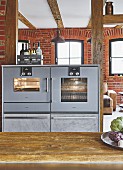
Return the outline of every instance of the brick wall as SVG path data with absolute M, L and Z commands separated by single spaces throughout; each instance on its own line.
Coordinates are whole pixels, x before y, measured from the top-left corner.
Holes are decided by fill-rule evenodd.
M 19 31 L 19 35 L 18 39 L 21 40 L 30 40 L 32 45 L 34 41 L 37 44 L 38 41 L 40 41 L 40 43 L 44 58 L 44 64 L 54 64 L 55 60 L 55 48 L 54 44 L 51 43 L 51 39 L 56 35 L 56 30 L 54 29 L 39 29 L 35 30 L 21 29 Z M 61 29 L 61 36 L 62 36 L 66 39 L 73 39 L 80 40 L 84 40 L 84 51 L 85 61 L 86 65 L 87 63 L 91 63 L 91 53 L 90 49 L 91 45 L 87 43 L 87 40 L 91 37 L 91 33 L 90 30 L 86 29 L 80 29 L 72 28 L 70 29 Z M 88 48 L 90 52 L 89 54 L 88 52 Z M 32 36 L 33 34 L 35 36 Z M 32 32 L 32 35 L 31 34 Z
M 0 59 L 3 59 L 5 56 L 5 20 L 6 6 L 6 1 L 8 0 L 1 0 L 0 3 Z
M 1 105 L 2 101 L 2 78 L 1 65 L 4 64 L 5 64 L 5 22 L 6 6 L 7 0 L 0 0 L 0 132 L 2 128 L 2 113 L 1 115 L 2 107 L 2 103 Z
M 103 67 L 104 81 L 107 81 L 108 85 L 108 88 L 111 89 L 115 90 L 116 92 L 123 91 L 123 77 L 119 76 L 109 76 L 109 41 L 110 39 L 119 38 L 123 38 L 123 29 L 107 28 L 105 28 L 104 31 L 104 39 L 103 48 L 104 50 Z M 54 46 L 51 42 L 51 40 L 55 35 L 55 29 L 43 29 L 31 30 L 25 29 L 27 30 L 20 29 L 19 32 L 19 39 L 29 39 L 29 37 L 31 41 L 31 37 L 28 36 L 28 32 L 32 31 L 33 33 L 34 31 L 35 36 L 32 40 L 32 41 L 37 43 L 39 40 L 41 43 L 41 47 L 43 52 L 44 58 L 44 64 L 54 64 L 55 54 L 55 50 Z M 91 31 L 87 29 L 77 28 L 71 28 L 69 29 L 62 29 L 61 31 L 61 35 L 66 39 L 71 39 L 84 40 L 84 63 L 87 64 L 92 64 L 91 47 L 91 43 L 87 43 L 87 41 L 90 37 L 91 39 Z M 119 96 L 117 96 L 118 98 L 118 104 L 119 102 Z

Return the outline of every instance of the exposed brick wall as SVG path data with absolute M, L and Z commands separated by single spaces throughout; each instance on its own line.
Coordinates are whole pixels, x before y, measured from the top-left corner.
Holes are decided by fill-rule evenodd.
M 2 110 L 2 103 L 1 105 L 2 101 L 2 72 L 1 65 L 5 64 L 5 26 L 6 22 L 5 22 L 6 6 L 7 0 L 1 0 L 0 3 L 0 132 L 2 129 L 2 112 L 1 114 Z
M 54 44 L 51 43 L 51 39 L 56 35 L 56 29 L 40 29 L 34 30 L 24 29 L 20 29 L 19 31 L 19 35 L 18 39 L 21 40 L 29 40 L 36 43 L 36 45 L 39 40 L 40 42 L 40 43 L 44 58 L 44 64 L 54 64 L 55 62 L 55 48 Z M 90 63 L 92 62 L 91 57 L 91 51 L 90 49 L 91 45 L 87 43 L 87 40 L 91 37 L 91 33 L 90 30 L 86 29 L 76 28 L 70 28 L 68 29 L 61 29 L 61 36 L 62 36 L 66 39 L 73 39 L 80 40 L 84 40 L 84 52 L 85 60 L 84 62 L 85 64 Z M 31 34 L 36 36 L 34 36 L 29 36 L 30 34 L 31 31 L 33 33 Z M 89 50 L 89 54 L 88 52 Z
M 6 8 L 6 4 L 7 0 L 1 0 L 0 3 L 0 60 L 4 60 L 3 59 L 5 56 L 5 18 Z
M 105 28 L 104 31 L 104 39 L 103 48 L 104 50 L 103 67 L 104 81 L 107 81 L 108 85 L 108 88 L 111 89 L 115 90 L 116 92 L 123 91 L 123 77 L 115 76 L 109 76 L 109 41 L 110 39 L 119 38 L 123 38 L 123 29 L 107 28 Z M 33 39 L 33 41 L 37 43 L 39 40 L 41 43 L 41 47 L 43 52 L 44 58 L 44 64 L 54 64 L 55 53 L 55 49 L 53 44 L 52 46 L 51 40 L 55 35 L 55 29 L 36 29 L 38 30 L 33 30 L 35 34 L 35 36 Z M 90 37 L 91 39 L 91 30 L 79 28 L 69 28 L 65 29 L 62 29 L 61 31 L 61 35 L 66 39 L 73 39 L 84 40 L 84 63 L 87 64 L 92 64 L 91 45 L 91 43 L 87 43 L 87 41 Z M 19 30 L 19 39 L 26 39 L 30 38 L 25 33 L 32 30 Z M 120 99 L 118 95 L 118 104 Z

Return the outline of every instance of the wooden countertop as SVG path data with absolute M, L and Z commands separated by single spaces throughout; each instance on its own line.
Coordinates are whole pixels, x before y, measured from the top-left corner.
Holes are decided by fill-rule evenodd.
M 28 132 L 23 133 L 11 132 L 1 132 L 0 135 L 0 163 L 6 163 L 4 162 L 13 163 L 83 163 L 81 164 L 90 163 L 123 163 L 123 150 L 119 150 L 111 147 L 103 143 L 100 138 L 101 134 L 102 133 L 83 133 L 85 132 L 71 133 L 67 132 L 63 133 L 48 132 L 40 133 L 35 132 L 31 133 L 26 133 Z

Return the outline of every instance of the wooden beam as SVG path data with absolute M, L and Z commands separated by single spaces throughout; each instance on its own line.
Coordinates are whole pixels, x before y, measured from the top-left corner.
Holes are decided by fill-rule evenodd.
M 91 28 L 91 17 L 90 20 L 89 20 L 87 28 Z M 105 4 L 107 0 L 103 0 L 103 8 Z
M 18 19 L 30 29 L 36 29 L 36 27 L 27 20 L 18 10 Z
M 112 24 L 123 23 L 123 14 L 118 14 L 116 15 L 104 15 L 103 18 L 103 24 Z M 91 28 L 91 19 L 88 24 L 87 28 Z M 114 28 L 122 28 L 118 25 L 118 26 Z
M 5 30 L 6 28 L 5 32 L 6 34 L 5 47 L 5 58 L 6 64 L 16 64 L 16 57 L 17 51 L 18 35 L 18 0 L 7 0 L 6 13 L 6 25 Z
M 123 24 L 119 25 L 117 25 L 113 28 L 119 28 L 119 29 L 123 27 Z
M 104 130 L 103 129 L 103 1 L 101 0 L 91 0 L 92 16 L 91 14 L 92 24 L 92 44 L 91 42 L 92 47 L 90 48 L 92 48 L 92 52 L 93 64 L 99 64 L 100 66 L 100 131 Z
M 63 22 L 62 19 L 58 5 L 57 0 L 47 0 L 48 3 L 51 10 L 53 16 L 56 22 L 58 28 L 64 28 Z
M 90 29 L 91 27 L 91 21 L 92 23 L 91 19 L 91 17 L 88 23 L 87 28 Z
M 103 24 L 112 24 L 123 23 L 123 14 L 118 14 L 116 15 L 104 15 L 103 18 Z

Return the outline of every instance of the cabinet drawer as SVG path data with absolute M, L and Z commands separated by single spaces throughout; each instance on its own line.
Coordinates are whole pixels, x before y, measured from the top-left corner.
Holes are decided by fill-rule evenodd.
M 4 106 L 4 112 L 50 112 L 50 104 L 48 103 L 4 103 L 3 108 Z
M 73 114 L 51 114 L 51 131 L 54 132 L 98 132 L 99 130 L 98 115 L 94 114 L 75 114 L 77 115 Z
M 2 131 L 5 132 L 50 132 L 50 114 L 4 114 L 3 123 L 3 127 Z

